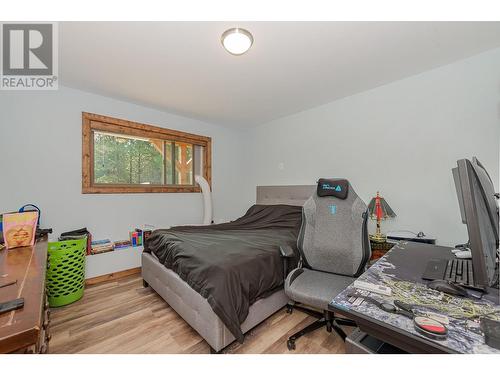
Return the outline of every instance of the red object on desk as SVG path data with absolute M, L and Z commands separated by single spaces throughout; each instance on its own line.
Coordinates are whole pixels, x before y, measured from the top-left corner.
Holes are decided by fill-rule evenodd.
M 375 206 L 376 216 L 377 220 L 382 220 L 384 217 L 380 201 L 380 197 L 377 192 L 377 196 L 375 198 Z

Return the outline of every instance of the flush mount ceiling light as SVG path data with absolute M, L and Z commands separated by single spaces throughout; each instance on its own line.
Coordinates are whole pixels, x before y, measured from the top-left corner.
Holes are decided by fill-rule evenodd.
M 244 29 L 240 28 L 232 28 L 225 31 L 222 35 L 221 40 L 222 44 L 226 50 L 230 53 L 234 55 L 241 55 L 249 50 L 253 43 L 253 38 L 252 34 L 248 31 Z

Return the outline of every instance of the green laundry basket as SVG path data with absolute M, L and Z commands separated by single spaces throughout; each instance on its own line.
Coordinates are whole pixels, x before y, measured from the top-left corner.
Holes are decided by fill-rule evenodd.
M 85 272 L 85 259 L 86 253 L 87 241 L 85 238 L 78 240 L 70 240 L 48 243 L 49 262 L 46 279 L 48 300 L 50 307 L 56 307 L 66 305 L 74 302 L 78 300 L 82 297 L 84 292 Z

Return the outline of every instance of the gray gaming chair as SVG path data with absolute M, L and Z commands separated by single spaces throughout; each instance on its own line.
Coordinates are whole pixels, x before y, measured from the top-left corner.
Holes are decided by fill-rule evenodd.
M 367 206 L 359 197 L 347 180 L 319 179 L 317 191 L 306 202 L 303 207 L 303 220 L 297 243 L 300 255 L 299 265 L 288 274 L 285 281 L 285 292 L 291 301 L 287 306 L 287 312 L 291 313 L 295 308 L 318 318 L 318 320 L 302 330 L 289 337 L 287 344 L 289 350 L 295 349 L 295 339 L 324 326 L 330 332 L 334 329 L 344 341 L 346 336 L 340 325 L 355 326 L 354 322 L 336 317 L 333 313 L 328 311 L 328 305 L 334 297 L 342 291 L 363 272 L 371 254 L 367 228 Z M 294 256 L 291 248 L 281 247 L 282 257 L 289 258 Z M 302 304 L 314 308 L 314 310 L 300 306 Z

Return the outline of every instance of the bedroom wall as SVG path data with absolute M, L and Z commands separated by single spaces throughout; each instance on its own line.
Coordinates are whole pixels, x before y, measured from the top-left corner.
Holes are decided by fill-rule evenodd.
M 251 199 L 255 184 L 312 184 L 320 177 L 347 177 L 366 203 L 379 190 L 398 215 L 397 219 L 383 224 L 383 229 L 422 231 L 429 235 L 436 236 L 440 244 L 454 244 L 467 240 L 466 229 L 460 222 L 459 211 L 451 170 L 459 158 L 476 156 L 487 166 L 498 192 L 499 172 L 500 106 L 500 48 L 486 53 L 315 108 L 267 123 L 249 131 L 247 135 L 247 168 L 250 172 L 247 182 L 247 199 Z
M 42 227 L 52 227 L 56 233 L 87 226 L 96 238 L 127 239 L 129 230 L 139 225 L 150 224 L 162 227 L 185 223 L 200 223 L 202 218 L 202 199 L 200 193 L 110 194 L 81 194 L 81 112 L 86 111 L 204 135 L 212 136 L 213 160 L 213 182 L 214 216 L 217 222 L 239 217 L 247 207 L 231 186 L 241 170 L 240 149 L 241 138 L 237 131 L 98 95 L 62 87 L 57 91 L 32 92 L 26 91 L 0 92 L 0 167 L 1 173 L 0 196 L 0 211 L 16 210 L 25 203 L 36 203 L 42 210 Z

